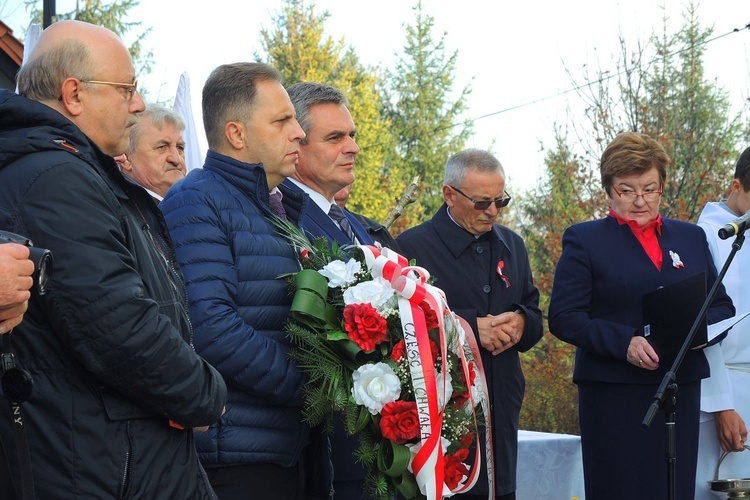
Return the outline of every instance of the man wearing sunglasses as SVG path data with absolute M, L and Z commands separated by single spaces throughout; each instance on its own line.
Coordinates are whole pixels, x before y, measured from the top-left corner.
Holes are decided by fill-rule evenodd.
M 494 498 L 506 500 L 515 498 L 518 421 L 525 384 L 518 353 L 528 351 L 543 335 L 538 289 L 534 285 L 524 241 L 508 228 L 496 223 L 500 211 L 510 203 L 510 198 L 505 189 L 505 173 L 499 161 L 487 151 L 469 149 L 452 156 L 447 162 L 442 190 L 445 202 L 432 219 L 401 234 L 397 239 L 403 254 L 428 270 L 435 279 L 435 285 L 444 291 L 451 309 L 469 322 L 477 338 L 488 383 L 488 391 L 492 414 L 495 478 Z M 460 498 L 488 498 L 486 467 L 483 459 L 483 471 L 475 487 Z

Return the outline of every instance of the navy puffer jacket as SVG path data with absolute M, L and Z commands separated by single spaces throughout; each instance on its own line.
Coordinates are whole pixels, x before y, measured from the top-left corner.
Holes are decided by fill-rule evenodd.
M 209 431 L 198 435 L 196 440 L 202 462 L 207 466 L 271 463 L 289 468 L 297 463 L 309 430 L 302 420 L 303 376 L 287 355 L 289 345 L 283 329 L 292 302 L 281 274 L 296 272 L 299 268 L 295 251 L 269 220 L 268 190 L 265 172 L 261 165 L 250 165 L 209 150 L 204 168 L 191 171 L 187 177 L 171 188 L 159 206 L 165 215 L 186 280 L 190 315 L 194 328 L 194 341 L 197 352 L 219 370 L 228 385 L 227 411 Z M 307 200 L 285 198 L 283 203 L 296 205 L 290 213 L 299 214 Z

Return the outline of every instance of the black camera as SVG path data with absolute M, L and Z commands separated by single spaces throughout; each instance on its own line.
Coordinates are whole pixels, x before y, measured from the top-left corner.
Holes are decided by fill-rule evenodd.
M 30 252 L 29 259 L 34 263 L 33 284 L 33 289 L 42 296 L 46 292 L 48 281 L 52 268 L 53 261 L 52 254 L 50 250 L 34 247 L 32 242 L 29 239 L 11 232 L 0 230 L 0 244 L 7 243 L 15 243 L 23 245 L 29 248 Z

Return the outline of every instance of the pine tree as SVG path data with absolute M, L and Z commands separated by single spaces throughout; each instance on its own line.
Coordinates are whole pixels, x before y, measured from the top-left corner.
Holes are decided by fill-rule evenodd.
M 399 193 L 391 193 L 386 164 L 386 158 L 393 155 L 394 144 L 389 131 L 389 122 L 381 116 L 381 95 L 378 89 L 380 82 L 377 69 L 364 67 L 351 47 L 324 35 L 324 24 L 329 15 L 326 11 L 317 15 L 313 2 L 308 5 L 304 0 L 286 0 L 281 12 L 272 21 L 274 28 L 261 30 L 261 47 L 267 56 L 263 57 L 256 54 L 256 59 L 264 60 L 281 71 L 287 85 L 307 81 L 331 85 L 342 91 L 348 100 L 348 106 L 357 128 L 356 140 L 361 149 L 355 165 L 356 180 L 353 186 L 347 208 L 379 221 L 384 220 L 393 205 L 393 200 Z
M 388 79 L 387 99 L 385 112 L 392 124 L 392 133 L 396 136 L 398 158 L 393 160 L 392 178 L 405 187 L 415 175 L 419 175 L 423 189 L 413 208 L 409 206 L 406 217 L 397 223 L 411 225 L 431 216 L 443 202 L 441 189 L 445 164 L 449 157 L 463 149 L 472 131 L 472 122 L 461 119 L 467 108 L 466 99 L 470 92 L 468 85 L 454 94 L 453 90 L 458 52 L 446 54 L 445 41 L 446 33 L 437 41 L 433 38 L 434 18 L 425 14 L 420 0 L 414 8 L 415 18 L 414 24 L 406 27 L 406 43 L 403 56 L 399 58 Z
M 100 0 L 85 0 L 82 7 L 76 1 L 76 8 L 70 12 L 56 13 L 52 22 L 73 19 L 105 27 L 111 30 L 122 38 L 134 35 L 136 40 L 130 45 L 129 50 L 138 74 L 143 75 L 151 72 L 153 52 L 144 50 L 143 42 L 151 30 L 150 28 L 136 34 L 132 32 L 138 29 L 143 23 L 132 21 L 126 21 L 128 14 L 132 8 L 140 4 L 140 0 L 114 0 L 110 3 L 105 4 Z M 42 2 L 35 0 L 26 0 L 26 6 L 31 8 L 30 10 L 33 21 L 42 24 Z

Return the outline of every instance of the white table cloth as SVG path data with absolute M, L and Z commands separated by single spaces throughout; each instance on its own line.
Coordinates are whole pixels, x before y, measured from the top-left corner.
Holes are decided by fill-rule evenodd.
M 573 499 L 584 500 L 584 486 L 580 437 L 572 435 L 548 433 L 519 430 L 518 437 L 519 441 L 517 479 L 517 500 L 569 500 Z

